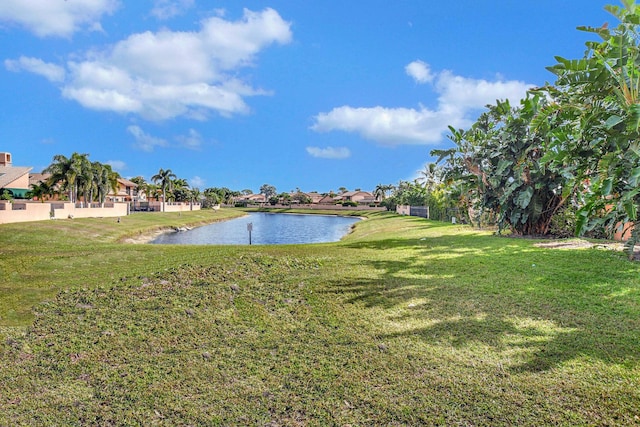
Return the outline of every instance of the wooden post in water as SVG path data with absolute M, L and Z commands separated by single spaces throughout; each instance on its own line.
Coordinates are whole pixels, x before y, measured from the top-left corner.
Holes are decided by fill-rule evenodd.
M 249 245 L 251 245 L 252 244 L 251 235 L 253 227 L 252 223 L 248 223 L 247 225 L 247 229 L 249 233 Z

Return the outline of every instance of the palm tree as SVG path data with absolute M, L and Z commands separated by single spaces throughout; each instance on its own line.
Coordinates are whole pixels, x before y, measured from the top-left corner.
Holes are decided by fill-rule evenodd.
M 190 190 L 188 194 L 190 203 L 191 205 L 191 211 L 193 208 L 193 203 L 199 203 L 203 195 L 202 194 L 199 188 L 195 187 Z
M 382 201 L 383 201 L 388 197 L 388 193 L 393 189 L 393 185 L 389 184 L 384 185 L 382 184 L 378 184 L 375 189 L 374 192 L 374 196 Z
M 71 202 L 75 202 L 77 197 L 77 186 L 76 182 L 78 176 L 81 172 L 82 164 L 82 159 L 88 157 L 88 154 L 81 154 L 74 152 L 70 158 L 60 154 L 54 156 L 52 163 L 42 172 L 51 174 L 47 183 L 52 187 L 57 184 L 59 184 L 61 191 L 68 190 L 69 199 Z
M 145 182 L 142 190 L 145 194 L 148 201 L 152 199 L 156 201 L 159 200 L 158 193 L 160 190 L 157 185 L 156 185 L 152 183 L 147 183 Z
M 103 184 L 104 173 L 104 169 L 103 165 L 99 162 L 92 162 L 91 165 L 93 173 L 92 176 L 92 180 L 89 193 L 89 199 L 92 203 L 94 200 L 94 196 L 97 196 L 100 200 L 100 189 Z
M 91 203 L 91 200 L 89 195 L 94 181 L 94 173 L 92 165 L 88 158 L 88 154 L 77 155 L 76 161 L 78 166 L 78 173 L 76 177 L 76 189 L 78 196 L 80 192 L 82 192 L 83 198 L 83 207 L 88 207 L 87 205 Z
M 46 182 L 41 181 L 36 184 L 31 184 L 31 188 L 28 193 L 28 197 L 35 198 L 39 199 L 43 204 L 46 196 L 51 196 L 53 192 L 53 188 Z
M 172 195 L 174 200 L 180 202 L 187 201 L 189 198 L 188 194 L 189 190 L 189 185 L 187 180 L 180 178 L 176 178 L 171 182 L 172 192 L 168 197 L 171 199 Z
M 96 196 L 99 203 L 103 205 L 110 190 L 115 194 L 118 188 L 118 180 L 120 176 L 118 172 L 113 171 L 111 166 L 107 164 L 102 164 L 98 162 L 94 162 L 92 165 L 94 173 L 93 176 L 93 184 L 91 189 L 90 200 L 94 200 L 93 191 L 97 192 Z
M 150 179 L 157 184 L 159 183 L 161 187 L 163 200 L 162 203 L 162 211 L 165 211 L 166 190 L 171 189 L 172 185 L 172 180 L 178 177 L 169 169 L 165 170 L 160 168 L 159 172 Z
M 205 200 L 207 206 L 211 206 L 218 205 L 220 202 L 221 198 L 217 191 L 217 188 L 208 188 L 204 190 L 204 194 Z
M 263 184 L 260 188 L 260 193 L 264 195 L 266 200 L 268 200 L 272 197 L 276 196 L 277 192 L 276 187 L 269 184 Z
M 436 188 L 438 184 L 442 183 L 442 168 L 435 163 L 428 163 L 420 173 L 421 176 L 416 180 L 423 184 L 429 193 L 433 192 Z
M 130 179 L 131 182 L 135 183 L 137 187 L 134 193 L 136 197 L 136 199 L 134 199 L 134 207 L 135 205 L 135 200 L 141 200 L 145 199 L 141 196 L 144 194 L 146 199 L 148 193 L 146 192 L 147 188 L 147 184 L 143 176 L 137 176 Z

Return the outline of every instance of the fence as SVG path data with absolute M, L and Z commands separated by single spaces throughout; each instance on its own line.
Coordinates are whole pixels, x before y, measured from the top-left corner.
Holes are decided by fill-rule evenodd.
M 456 217 L 456 222 L 460 221 L 464 222 L 464 218 L 459 218 L 459 212 L 457 208 L 448 208 L 444 209 L 432 206 L 420 206 L 398 205 L 395 212 L 401 215 L 405 215 L 421 217 L 437 221 L 451 222 Z
M 147 212 L 163 212 L 163 203 L 160 201 L 147 201 L 143 202 L 131 202 L 130 209 L 133 212 L 138 212 L 142 211 Z M 201 210 L 201 203 L 170 202 L 166 202 L 164 205 L 164 212 L 180 212 L 197 210 Z
M 37 221 L 53 219 L 74 218 L 105 217 L 119 217 L 128 215 L 128 203 L 107 203 L 102 206 L 94 207 L 94 203 L 86 207 L 82 207 L 81 205 L 67 202 L 48 202 L 14 201 L 13 203 L 9 202 L 0 202 L 0 224 L 9 223 Z

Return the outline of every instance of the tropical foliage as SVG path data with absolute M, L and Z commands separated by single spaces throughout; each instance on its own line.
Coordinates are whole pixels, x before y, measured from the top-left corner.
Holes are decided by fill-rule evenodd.
M 260 194 L 263 194 L 267 200 L 268 200 L 277 195 L 277 191 L 275 186 L 268 184 L 263 184 L 260 188 Z
M 64 193 L 72 203 L 80 200 L 85 204 L 95 201 L 103 204 L 110 189 L 114 191 L 117 187 L 117 179 L 121 177 L 117 172 L 113 171 L 110 165 L 89 161 L 89 154 L 82 154 L 75 152 L 69 157 L 59 154 L 54 156 L 52 162 L 43 172 L 50 175 L 46 182 L 31 186 L 31 196 L 41 198 L 52 194 L 56 191 L 60 194 Z
M 634 226 L 629 246 L 631 250 L 640 237 L 638 210 L 640 199 L 640 52 L 639 44 L 640 11 L 634 1 L 622 0 L 623 6 L 609 6 L 605 7 L 620 23 L 615 27 L 582 27 L 578 29 L 598 36 L 600 40 L 587 42 L 587 51 L 583 58 L 570 60 L 557 56 L 556 64 L 547 68 L 557 76 L 556 82 L 534 90 L 515 108 L 505 101 L 497 101 L 467 130 L 451 129 L 450 139 L 456 144 L 452 150 L 435 150 L 431 153 L 444 161 L 446 180 L 453 193 L 459 192 L 459 206 L 494 213 L 502 230 L 508 229 L 517 234 L 548 234 L 555 214 L 566 209 L 577 209 L 576 230 L 578 234 L 605 227 L 610 233 L 630 225 Z
M 604 226 L 611 233 L 631 223 L 634 231 L 629 242 L 630 252 L 639 239 L 638 206 L 640 202 L 640 63 L 639 38 L 640 11 L 634 1 L 623 0 L 623 7 L 611 6 L 605 7 L 619 22 L 618 26 L 611 29 L 606 25 L 598 28 L 584 26 L 579 29 L 599 36 L 601 41 L 587 43 L 588 51 L 582 59 L 573 60 L 557 57 L 557 64 L 549 68 L 557 77 L 556 85 L 543 87 L 540 91 L 555 101 L 537 120 L 537 127 L 549 133 L 549 149 L 544 160 L 546 164 L 563 167 L 570 187 L 580 201 L 577 225 L 578 233 Z
M 455 193 L 450 192 L 455 188 L 445 181 L 445 169 L 434 163 L 428 163 L 425 167 L 420 176 L 412 181 L 400 181 L 396 184 L 378 184 L 374 191 L 374 196 L 380 201 L 380 205 L 391 211 L 395 211 L 398 205 L 418 206 L 423 207 L 423 211 L 428 218 L 436 220 L 448 220 L 453 216 L 458 216 L 458 210 Z
M 165 205 L 167 197 L 167 189 L 172 190 L 173 188 L 173 182 L 172 180 L 178 177 L 169 169 L 165 170 L 162 168 L 160 168 L 158 173 L 151 178 L 152 181 L 160 186 L 162 193 L 162 207 L 163 213 L 165 210 Z
M 462 183 L 467 192 L 467 202 L 477 213 L 487 210 L 496 214 L 500 231 L 506 228 L 519 235 L 547 235 L 554 214 L 565 202 L 567 196 L 562 194 L 564 179 L 561 168 L 552 167 L 540 161 L 544 151 L 544 136 L 531 127 L 531 122 L 540 108 L 544 107 L 546 101 L 540 96 L 533 96 L 523 100 L 518 108 L 512 108 L 508 101 L 498 102 L 481 115 L 477 122 L 467 131 L 451 129 L 451 140 L 457 145 L 453 152 L 441 152 L 439 155 L 447 157 L 448 175 Z
M 44 202 L 46 198 L 53 196 L 54 192 L 54 188 L 46 181 L 42 182 L 42 181 L 35 184 L 30 184 L 30 189 L 27 193 L 27 198 L 34 198 Z

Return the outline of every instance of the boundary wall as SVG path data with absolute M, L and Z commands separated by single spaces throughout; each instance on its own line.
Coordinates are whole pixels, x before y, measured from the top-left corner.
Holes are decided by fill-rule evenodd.
M 12 202 L 0 202 L 0 224 L 7 223 L 38 221 L 53 219 L 104 217 L 119 217 L 128 215 L 129 211 L 129 207 L 128 203 L 105 203 L 102 207 L 98 204 L 91 204 L 91 206 L 82 207 L 82 205 L 68 202 L 48 202 L 14 201 Z

